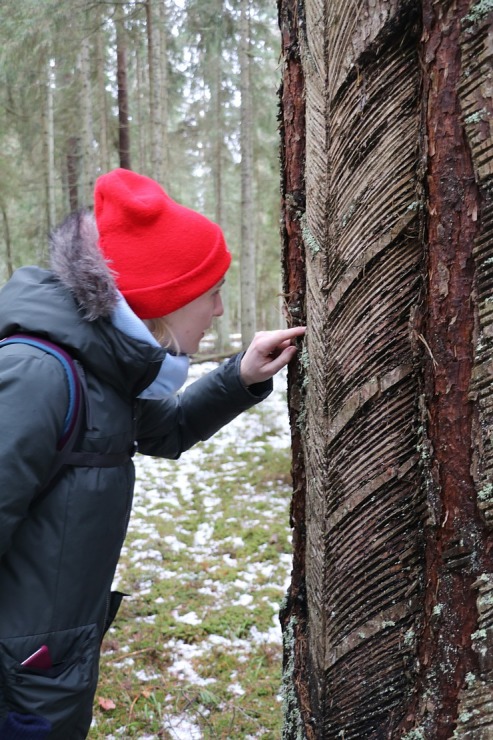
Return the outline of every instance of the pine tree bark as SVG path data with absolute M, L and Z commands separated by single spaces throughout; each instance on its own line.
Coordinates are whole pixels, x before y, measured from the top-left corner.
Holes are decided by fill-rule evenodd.
M 281 233 L 283 249 L 283 295 L 288 326 L 306 324 L 304 247 L 299 214 L 305 211 L 305 148 L 306 144 L 305 117 L 304 77 L 298 40 L 300 32 L 296 0 L 280 3 L 279 15 L 284 63 L 280 100 L 281 161 L 282 171 L 281 185 L 282 205 Z M 283 738 L 307 737 L 311 740 L 316 737 L 310 725 L 311 713 L 309 683 L 307 679 L 308 663 L 307 639 L 308 619 L 306 592 L 306 483 L 304 450 L 300 426 L 296 422 L 303 408 L 301 366 L 292 362 L 288 369 L 289 406 L 292 441 L 292 464 L 293 494 L 291 504 L 290 522 L 293 532 L 293 567 L 288 596 L 280 614 L 284 646 L 283 663 L 284 725 Z
M 283 168 L 283 230 L 286 302 L 291 322 L 305 321 L 309 327 L 298 365 L 289 372 L 289 393 L 293 435 L 293 502 L 294 565 L 291 587 L 281 616 L 285 641 L 285 738 L 393 738 L 433 740 L 458 737 L 485 740 L 493 735 L 492 677 L 493 519 L 492 371 L 493 315 L 491 304 L 493 245 L 493 100 L 491 77 L 493 10 L 491 3 L 457 0 L 451 3 L 405 0 L 347 3 L 342 0 L 279 1 L 284 63 L 281 105 Z
M 130 149 L 130 134 L 128 110 L 127 58 L 127 48 L 123 6 L 117 5 L 115 11 L 115 24 L 116 34 L 118 105 L 118 144 L 120 167 L 127 169 L 131 169 Z

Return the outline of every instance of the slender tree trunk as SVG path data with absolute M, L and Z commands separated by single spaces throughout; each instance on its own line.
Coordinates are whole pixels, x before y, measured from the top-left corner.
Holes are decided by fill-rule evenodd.
M 80 139 L 74 136 L 67 139 L 66 150 L 67 184 L 70 212 L 75 212 L 80 208 L 79 197 L 80 160 Z
M 217 25 L 215 29 L 215 42 L 213 50 L 213 68 L 211 90 L 211 107 L 214 113 L 213 149 L 212 172 L 214 187 L 215 221 L 221 226 L 223 222 L 223 158 L 224 136 L 223 109 L 223 97 L 222 93 L 223 75 L 222 47 L 223 43 L 223 0 L 215 0 L 215 14 L 217 21 Z M 224 314 L 217 320 L 217 333 L 218 337 L 217 348 L 219 353 L 225 353 L 230 346 L 230 311 L 229 286 L 227 282 L 222 291 Z
M 158 26 L 158 15 L 157 4 L 160 0 L 147 0 L 146 7 L 148 50 L 149 86 L 150 90 L 150 120 L 151 142 L 151 169 L 153 177 L 159 181 L 162 175 L 162 150 L 160 144 L 161 111 L 160 88 L 160 53 L 159 42 L 160 38 Z
M 279 0 L 284 63 L 281 99 L 284 289 L 290 323 L 307 322 L 308 330 L 298 364 L 289 371 L 289 396 L 293 435 L 293 492 L 292 511 L 294 554 L 292 581 L 283 613 L 285 714 L 284 738 L 440 740 L 466 738 L 485 740 L 493 735 L 492 675 L 493 513 L 492 383 L 493 315 L 491 308 L 493 245 L 491 50 L 492 3 L 397 0 L 358 3 Z
M 240 59 L 241 125 L 240 139 L 241 153 L 241 253 L 240 260 L 241 310 L 241 332 L 243 346 L 247 346 L 253 337 L 256 327 L 255 228 L 255 219 L 253 195 L 253 123 L 250 66 L 250 0 L 241 0 Z
M 82 175 L 81 182 L 81 193 L 82 201 L 85 206 L 89 205 L 92 201 L 95 176 L 94 163 L 93 140 L 92 94 L 90 74 L 90 42 L 88 37 L 84 36 L 81 49 L 79 63 L 80 89 L 81 133 L 81 171 Z
M 96 37 L 97 52 L 97 82 L 99 117 L 99 134 L 98 138 L 99 144 L 99 160 L 101 171 L 106 173 L 110 168 L 110 161 L 108 139 L 108 117 L 106 87 L 106 72 L 105 74 L 106 60 L 104 34 L 102 26 L 102 16 Z
M 159 7 L 160 58 L 161 105 L 161 137 L 162 159 L 162 177 L 160 182 L 165 186 L 169 186 L 170 179 L 169 172 L 169 142 L 168 129 L 169 107 L 168 99 L 169 95 L 168 62 L 168 34 L 167 23 L 168 25 L 167 10 L 165 0 L 160 0 Z
M 151 142 L 151 167 L 153 177 L 162 184 L 166 186 L 168 165 L 167 148 L 167 57 L 165 23 L 165 8 L 162 0 L 146 0 L 149 70 Z
M 44 121 L 44 139 L 46 186 L 47 220 L 48 232 L 56 225 L 56 182 L 55 159 L 55 145 L 54 140 L 55 136 L 54 123 L 54 105 L 53 82 L 53 72 L 51 66 L 51 61 L 48 57 L 46 64 L 46 81 L 45 85 L 46 95 L 46 100 L 44 113 L 43 117 Z
M 136 117 L 138 144 L 138 171 L 142 173 L 146 173 L 146 127 L 144 113 L 143 113 L 145 103 L 143 65 L 141 53 L 138 47 L 135 52 L 136 86 Z
M 127 58 L 126 37 L 126 33 L 124 19 L 124 12 L 122 6 L 117 5 L 115 15 L 116 40 L 117 48 L 117 73 L 119 122 L 118 131 L 118 142 L 120 167 L 128 169 L 131 169 L 130 151 L 130 134 L 128 112 Z

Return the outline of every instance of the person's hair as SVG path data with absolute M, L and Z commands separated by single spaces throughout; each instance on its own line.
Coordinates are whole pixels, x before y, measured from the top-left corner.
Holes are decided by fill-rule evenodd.
M 179 342 L 169 326 L 165 317 L 158 317 L 160 318 L 146 319 L 144 322 L 154 337 L 163 348 L 172 350 L 179 355 L 180 349 Z

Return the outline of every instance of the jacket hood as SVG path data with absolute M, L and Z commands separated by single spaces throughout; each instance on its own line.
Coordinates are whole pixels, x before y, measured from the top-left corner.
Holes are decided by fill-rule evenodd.
M 117 286 L 110 269 L 98 246 L 98 232 L 94 216 L 88 210 L 70 215 L 51 235 L 50 242 L 51 267 L 54 273 L 59 279 L 72 293 L 84 317 L 90 321 L 103 317 L 109 318 L 118 301 Z
M 36 334 L 63 346 L 91 372 L 126 394 L 137 395 L 155 379 L 166 351 L 128 336 L 114 327 L 111 321 L 111 315 L 118 301 L 118 290 L 111 271 L 97 245 L 98 235 L 93 215 L 88 212 L 81 212 L 70 216 L 51 236 L 51 271 L 32 266 L 19 268 L 0 292 L 0 337 L 22 332 Z

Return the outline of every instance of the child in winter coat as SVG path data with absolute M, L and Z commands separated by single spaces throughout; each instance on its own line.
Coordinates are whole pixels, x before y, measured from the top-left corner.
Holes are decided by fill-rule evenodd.
M 87 737 L 91 721 L 101 642 L 123 597 L 110 589 L 128 524 L 134 485 L 133 453 L 136 447 L 143 454 L 175 458 L 198 441 L 206 439 L 244 410 L 264 399 L 271 392 L 272 376 L 291 360 L 297 349 L 290 343 L 305 331 L 301 328 L 258 333 L 249 348 L 176 395 L 187 376 L 189 354 L 195 353 L 213 318 L 222 315 L 221 287 L 231 259 L 220 228 L 201 215 L 174 202 L 155 181 L 120 168 L 98 178 L 95 189 L 95 217 L 89 212 L 74 214 L 52 235 L 52 270 L 29 267 L 19 269 L 0 292 L 0 338 L 22 333 L 51 340 L 84 367 L 86 390 L 85 424 L 76 448 L 84 453 L 84 464 L 63 466 L 53 482 L 49 480 L 69 401 L 67 378 L 59 361 L 43 349 L 25 344 L 0 345 L 0 739 L 77 740 Z

